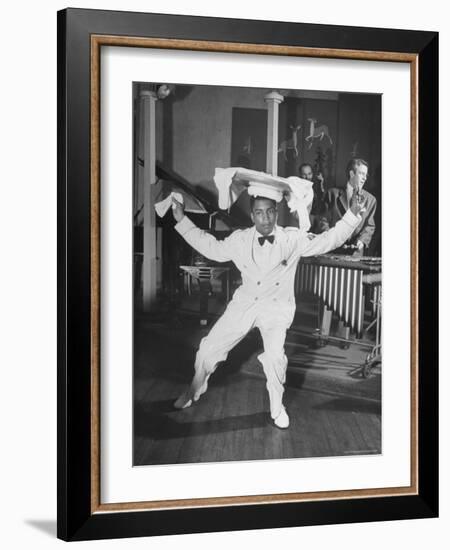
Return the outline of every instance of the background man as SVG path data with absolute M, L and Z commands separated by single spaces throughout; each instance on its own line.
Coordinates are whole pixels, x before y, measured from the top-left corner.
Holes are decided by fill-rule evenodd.
M 287 360 L 284 350 L 286 332 L 292 323 L 296 308 L 294 290 L 295 271 L 300 257 L 324 253 L 341 245 L 346 241 L 360 221 L 359 212 L 361 208 L 354 196 L 351 202 L 351 208 L 333 228 L 314 238 L 304 230 L 292 227 L 284 228 L 277 226 L 277 203 L 283 199 L 283 194 L 260 185 L 254 188 L 250 185 L 248 191 L 251 196 L 251 216 L 253 227 L 243 230 L 237 230 L 221 242 L 208 233 L 196 227 L 184 214 L 184 206 L 173 198 L 173 214 L 177 223 L 174 227 L 192 247 L 209 259 L 220 262 L 233 261 L 241 272 L 242 284 L 235 292 L 224 313 L 201 342 L 195 359 L 195 374 L 189 387 L 174 403 L 175 408 L 187 408 L 206 391 L 209 377 L 215 370 L 218 364 L 226 359 L 229 352 L 253 327 L 259 327 L 265 351 L 257 357 L 262 365 L 267 381 L 271 417 L 278 428 L 288 428 L 289 418 L 282 402 L 287 365 Z
M 338 221 L 342 218 L 349 207 L 351 197 L 356 189 L 358 193 L 359 199 L 362 203 L 363 207 L 361 211 L 361 220 L 356 228 L 345 244 L 353 247 L 343 251 L 347 254 L 354 252 L 357 255 L 363 255 L 368 248 L 370 244 L 375 231 L 375 215 L 377 204 L 376 198 L 370 193 L 363 188 L 368 176 L 368 163 L 362 159 L 355 158 L 349 161 L 346 170 L 347 182 L 345 188 L 331 188 L 323 195 L 323 211 L 319 218 L 319 232 L 327 231 L 330 227 L 334 227 Z
M 355 158 L 349 161 L 346 168 L 347 182 L 345 188 L 331 188 L 325 194 L 323 200 L 323 210 L 318 222 L 319 232 L 327 231 L 341 220 L 348 208 L 353 196 L 356 192 L 362 208 L 360 212 L 361 220 L 347 240 L 344 247 L 334 251 L 335 253 L 352 254 L 356 256 L 362 256 L 368 249 L 375 231 L 375 215 L 377 204 L 376 198 L 363 188 L 368 176 L 368 163 L 362 159 Z M 332 316 L 332 311 L 325 306 L 322 317 L 321 326 L 321 333 L 325 341 L 330 332 Z M 339 325 L 338 334 L 345 339 L 349 339 L 349 330 L 341 321 Z M 340 347 L 348 348 L 349 344 L 344 342 Z

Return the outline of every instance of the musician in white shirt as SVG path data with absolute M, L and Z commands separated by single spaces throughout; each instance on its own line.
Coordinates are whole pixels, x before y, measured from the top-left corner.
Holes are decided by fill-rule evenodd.
M 200 344 L 195 361 L 195 375 L 188 389 L 179 396 L 174 405 L 178 409 L 189 407 L 207 390 L 208 380 L 220 362 L 225 360 L 230 350 L 243 339 L 252 328 L 257 327 L 260 331 L 263 340 L 264 352 L 258 356 L 266 376 L 270 405 L 270 413 L 275 425 L 280 428 L 288 428 L 289 418 L 282 402 L 287 365 L 287 360 L 284 350 L 286 332 L 292 323 L 296 308 L 294 290 L 295 271 L 300 257 L 325 253 L 343 244 L 360 222 L 360 207 L 355 196 L 348 211 L 335 227 L 315 237 L 301 229 L 277 227 L 277 204 L 282 198 L 281 192 L 274 195 L 271 191 L 262 196 L 251 197 L 251 216 L 254 226 L 248 229 L 234 231 L 229 237 L 220 241 L 208 233 L 196 227 L 184 214 L 184 206 L 174 198 L 173 214 L 177 223 L 174 227 L 192 247 L 209 259 L 220 262 L 233 261 L 242 274 L 242 284 L 235 292 L 225 311 Z

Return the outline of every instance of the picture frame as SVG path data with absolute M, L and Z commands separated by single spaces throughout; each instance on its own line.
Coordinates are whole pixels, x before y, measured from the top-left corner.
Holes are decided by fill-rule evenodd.
M 76 9 L 58 11 L 58 537 L 64 541 L 190 533 L 434 517 L 438 516 L 438 371 L 437 208 L 438 198 L 437 185 L 428 185 L 438 180 L 438 34 L 432 32 L 351 27 Z M 219 497 L 193 501 L 175 500 L 118 503 L 114 506 L 100 502 L 100 277 L 100 61 L 100 51 L 103 46 L 110 46 L 210 52 L 225 52 L 335 59 L 355 59 L 409 64 L 411 71 L 411 358 L 411 483 L 410 487 L 247 496 Z

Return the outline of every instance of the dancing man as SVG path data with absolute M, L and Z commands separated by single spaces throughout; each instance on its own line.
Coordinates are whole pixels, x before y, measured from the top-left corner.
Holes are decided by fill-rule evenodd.
M 264 350 L 258 357 L 266 377 L 270 406 L 270 413 L 275 425 L 280 428 L 288 428 L 289 417 L 283 404 L 284 385 L 286 376 L 287 360 L 284 350 L 286 332 L 292 323 L 296 309 L 294 285 L 297 264 L 301 257 L 325 253 L 342 245 L 350 236 L 361 221 L 359 214 L 361 207 L 354 192 L 348 211 L 333 228 L 317 236 L 310 235 L 305 229 L 290 227 L 284 228 L 277 226 L 277 205 L 283 198 L 282 192 L 261 184 L 250 184 L 248 189 L 253 227 L 243 230 L 237 230 L 223 240 L 218 240 L 210 234 L 196 227 L 190 219 L 184 215 L 184 205 L 173 197 L 172 211 L 176 222 L 175 229 L 193 248 L 209 259 L 219 262 L 233 261 L 242 274 L 242 284 L 235 292 L 224 313 L 215 324 L 207 336 L 202 339 L 195 359 L 195 374 L 190 385 L 175 402 L 174 406 L 180 409 L 188 407 L 206 392 L 209 378 L 219 363 L 225 360 L 230 350 L 240 342 L 252 328 L 257 327 L 262 335 Z

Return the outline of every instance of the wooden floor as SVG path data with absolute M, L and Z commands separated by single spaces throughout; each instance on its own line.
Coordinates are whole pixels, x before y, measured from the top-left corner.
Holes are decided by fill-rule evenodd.
M 284 402 L 290 417 L 290 426 L 286 431 L 275 428 L 269 414 L 269 405 L 263 372 L 256 357 L 260 350 L 261 342 L 257 331 L 253 331 L 230 355 L 211 378 L 208 391 L 190 408 L 180 411 L 173 409 L 173 402 L 192 377 L 195 352 L 199 342 L 209 329 L 200 328 L 197 319 L 181 316 L 173 326 L 164 320 L 158 323 L 142 319 L 135 324 L 134 419 L 134 465 L 186 463 L 376 454 L 381 452 L 381 372 L 377 369 L 369 379 L 363 379 L 354 368 L 362 363 L 367 352 L 357 346 L 345 351 L 332 344 L 316 351 L 309 337 L 311 320 L 305 318 L 288 334 L 286 348 L 289 364 Z

